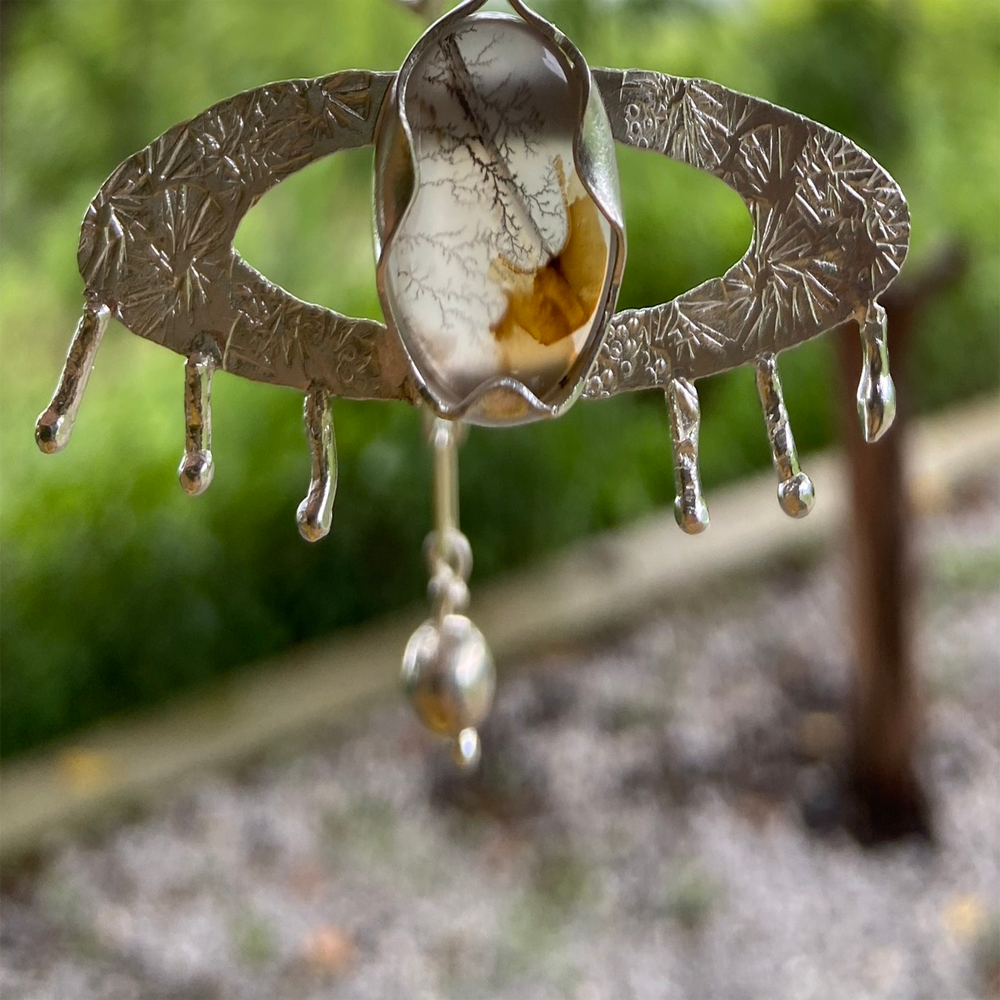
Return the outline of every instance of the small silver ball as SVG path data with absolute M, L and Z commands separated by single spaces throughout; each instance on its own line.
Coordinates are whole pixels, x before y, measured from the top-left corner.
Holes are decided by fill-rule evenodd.
M 46 454 L 55 454 L 64 447 L 68 438 L 69 424 L 65 414 L 59 414 L 50 407 L 40 415 L 36 423 L 35 434 L 36 442 L 40 450 Z
M 419 627 L 408 642 L 403 658 L 402 677 L 405 690 L 420 720 L 428 729 L 440 735 L 455 738 L 468 729 L 473 729 L 485 719 L 491 706 L 495 684 L 495 670 L 491 654 L 481 632 L 466 616 L 449 613 L 439 621 L 429 620 Z
M 193 496 L 199 495 L 205 491 L 211 483 L 214 475 L 214 463 L 211 451 L 198 451 L 185 454 L 180 464 L 178 471 L 179 480 L 185 492 Z
M 679 527 L 688 534 L 700 534 L 709 526 L 709 512 L 704 500 L 699 497 L 694 505 L 688 507 L 681 496 L 676 496 L 674 506 L 675 520 Z
M 804 472 L 800 472 L 788 480 L 781 483 L 778 487 L 778 496 L 779 504 L 784 513 L 793 518 L 800 518 L 805 516 L 809 513 L 813 506 L 815 498 L 814 486 L 810 478 Z

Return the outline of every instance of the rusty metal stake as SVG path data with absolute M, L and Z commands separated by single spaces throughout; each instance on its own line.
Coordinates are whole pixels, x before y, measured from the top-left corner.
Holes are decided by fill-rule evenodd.
M 911 518 L 903 459 L 908 423 L 907 362 L 914 324 L 928 298 L 957 281 L 965 263 L 956 247 L 945 248 L 918 273 L 885 296 L 900 409 L 891 432 L 874 444 L 864 443 L 854 408 L 854 387 L 857 382 L 857 329 L 854 323 L 845 324 L 836 337 L 844 435 L 850 472 L 851 517 L 847 527 L 851 560 L 851 594 L 854 644 L 854 679 L 850 774 L 854 806 L 851 824 L 860 840 L 872 842 L 893 839 L 911 834 L 931 835 L 931 808 L 915 762 L 923 721 L 912 641 L 914 600 L 919 579 L 911 544 Z

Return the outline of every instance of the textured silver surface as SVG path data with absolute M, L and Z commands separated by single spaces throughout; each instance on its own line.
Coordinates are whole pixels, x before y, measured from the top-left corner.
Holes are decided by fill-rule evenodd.
M 909 225 L 907 206 L 898 185 L 870 156 L 844 136 L 789 111 L 710 82 L 641 71 L 594 70 L 618 142 L 656 151 L 716 176 L 742 196 L 753 220 L 753 237 L 746 255 L 722 277 L 712 279 L 664 304 L 616 314 L 584 392 L 591 397 L 666 385 L 673 372 L 695 379 L 732 368 L 806 340 L 864 311 L 897 275 L 907 252 Z
M 131 331 L 187 356 L 207 343 L 217 350 L 221 369 L 251 379 L 306 389 L 316 381 L 342 397 L 415 399 L 414 383 L 398 341 L 377 321 L 355 319 L 300 301 L 256 272 L 231 247 L 241 217 L 268 189 L 297 170 L 335 151 L 371 144 L 375 115 L 393 75 L 354 71 L 311 80 L 277 83 L 239 95 L 172 129 L 117 168 L 91 204 L 82 229 L 79 260 L 89 302 L 107 307 Z M 745 198 L 755 230 L 748 254 L 728 272 L 664 304 L 615 314 L 584 391 L 590 397 L 666 385 L 673 371 L 693 379 L 725 370 L 815 336 L 866 309 L 895 277 L 906 255 L 909 217 L 900 189 L 878 163 L 843 136 L 793 113 L 712 83 L 638 71 L 595 70 L 616 138 L 624 144 L 655 150 L 717 176 Z
M 78 258 L 90 301 L 107 305 L 115 317 L 135 333 L 187 356 L 197 350 L 215 352 L 221 369 L 253 380 L 290 386 L 304 391 L 317 382 L 337 396 L 355 398 L 408 398 L 408 371 L 397 345 L 379 322 L 350 318 L 295 298 L 251 268 L 231 246 L 242 216 L 275 184 L 325 155 L 371 144 L 377 112 L 394 75 L 349 71 L 317 79 L 280 82 L 238 95 L 175 127 L 120 165 L 100 190 L 84 219 Z

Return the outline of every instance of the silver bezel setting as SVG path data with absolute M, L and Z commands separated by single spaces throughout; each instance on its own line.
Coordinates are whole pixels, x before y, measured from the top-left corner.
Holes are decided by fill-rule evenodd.
M 420 393 L 440 417 L 487 425 L 507 425 L 560 416 L 578 399 L 615 310 L 625 262 L 626 241 L 611 126 L 599 91 L 593 84 L 590 68 L 577 48 L 562 33 L 518 0 L 508 0 L 516 15 L 541 36 L 560 61 L 572 89 L 577 118 L 573 125 L 574 165 L 581 182 L 610 227 L 609 258 L 606 281 L 599 308 L 592 319 L 585 345 L 568 373 L 542 399 L 514 375 L 491 377 L 460 399 L 449 396 L 430 374 L 421 370 L 393 316 L 392 298 L 387 289 L 386 264 L 393 237 L 405 221 L 419 178 L 411 125 L 406 114 L 406 91 L 412 71 L 431 45 L 470 18 L 513 22 L 514 15 L 491 12 L 476 13 L 486 0 L 471 0 L 442 17 L 424 33 L 404 60 L 395 82 L 382 105 L 375 131 L 375 224 L 376 282 L 386 321 L 409 360 Z

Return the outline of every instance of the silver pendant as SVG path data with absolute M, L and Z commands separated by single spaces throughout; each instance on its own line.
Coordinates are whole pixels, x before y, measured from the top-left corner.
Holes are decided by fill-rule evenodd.
M 332 398 L 404 400 L 429 407 L 439 522 L 428 543 L 433 614 L 411 639 L 404 660 L 404 682 L 424 723 L 452 741 L 461 764 L 478 759 L 478 726 L 493 696 L 493 667 L 484 639 L 465 615 L 471 554 L 457 521 L 457 421 L 500 427 L 560 415 L 577 400 L 655 387 L 665 395 L 673 442 L 678 525 L 697 534 L 709 523 L 698 470 L 699 378 L 753 363 L 783 511 L 803 517 L 813 505 L 813 484 L 799 465 L 776 365 L 777 353 L 853 318 L 861 329 L 864 367 L 856 399 L 865 437 L 874 442 L 891 424 L 896 402 L 888 364 L 884 311 L 878 301 L 906 259 L 909 231 L 908 207 L 896 182 L 848 138 L 787 110 L 709 82 L 637 70 L 592 69 L 564 35 L 518 0 L 509 0 L 511 15 L 480 12 L 484 0 L 467 0 L 426 30 L 396 74 L 355 71 L 270 84 L 232 98 L 171 129 L 113 171 L 86 212 L 77 254 L 87 299 L 55 395 L 35 426 L 39 448 L 51 454 L 66 445 L 108 319 L 185 357 L 186 445 L 179 473 L 184 490 L 198 495 L 212 480 L 210 386 L 215 370 L 302 390 L 313 477 L 297 515 L 301 535 L 313 542 L 329 532 L 337 475 Z M 242 217 L 273 185 L 325 155 L 370 144 L 375 146 L 375 244 L 378 290 L 387 324 L 349 317 L 295 298 L 244 263 L 231 244 Z M 627 252 L 615 154 L 615 142 L 660 153 L 719 177 L 745 200 L 753 221 L 752 245 L 726 273 L 660 305 L 615 312 Z

